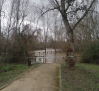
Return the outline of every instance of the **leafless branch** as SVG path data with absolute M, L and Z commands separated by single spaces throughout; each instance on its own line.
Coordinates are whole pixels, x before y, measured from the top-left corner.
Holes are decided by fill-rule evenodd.
M 73 11 L 67 12 L 67 14 L 75 12 L 73 13 L 76 13 L 78 11 L 85 10 L 83 9 L 77 8 L 77 9 Z
M 55 0 L 58 6 L 60 6 L 57 0 Z
M 93 0 L 89 7 L 83 15 L 74 26 L 72 29 L 74 30 L 76 26 L 80 23 L 83 18 L 85 17 L 92 6 L 93 4 L 96 0 Z
M 53 8 L 47 10 L 40 15 L 42 16 L 46 13 L 52 10 L 58 9 L 57 8 L 57 7 Z
M 0 11 L 4 13 L 3 17 L 5 17 L 5 12 L 4 11 Z
M 58 8 L 56 7 L 54 8 L 52 8 L 47 10 L 41 14 L 37 21 L 38 24 L 39 19 L 46 13 L 52 10 L 54 10 Z
M 66 13 L 69 8 L 69 3 L 67 7 L 65 10 Z

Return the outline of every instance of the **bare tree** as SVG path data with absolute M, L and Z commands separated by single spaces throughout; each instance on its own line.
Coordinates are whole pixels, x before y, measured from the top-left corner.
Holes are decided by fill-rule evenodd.
M 2 17 L 1 13 L 4 13 L 4 11 L 2 11 L 2 8 L 5 0 L 1 0 L 0 2 L 0 37 L 1 35 L 1 15 Z
M 68 33 L 68 38 L 69 42 L 74 42 L 73 33 L 73 31 L 75 28 L 80 22 L 87 14 L 90 9 L 96 0 L 92 0 L 91 4 L 86 6 L 87 5 L 82 2 L 85 2 L 82 0 L 80 4 L 82 4 L 83 3 L 83 5 L 78 5 L 78 7 L 75 6 L 75 3 L 78 3 L 79 4 L 78 1 L 74 0 L 58 0 L 60 1 L 56 0 L 50 0 L 51 5 L 52 3 L 53 8 L 48 8 L 44 13 L 43 11 L 42 15 L 51 10 L 57 9 L 61 14 L 63 19 L 64 24 L 66 29 L 67 35 Z M 75 15 L 78 11 L 82 11 L 83 9 L 85 11 L 82 16 L 81 16 L 73 27 L 70 26 L 70 23 L 68 17 L 70 17 L 71 19 L 70 14 L 72 15 L 73 13 Z
M 3 40 L 2 42 L 3 36 L 3 34 L 1 32 L 1 26 L 2 28 L 1 24 L 2 20 L 1 22 L 2 15 L 2 13 L 4 18 L 5 12 L 2 10 L 3 6 L 5 0 L 1 0 L 0 3 L 0 56 L 2 52 L 2 44 Z
M 62 17 L 66 30 L 68 42 L 70 45 L 74 53 L 74 35 L 73 31 L 76 27 L 83 19 L 87 14 L 96 0 L 90 0 L 87 2 L 92 2 L 88 5 L 85 4 L 86 0 L 82 0 L 80 3 L 78 0 L 50 0 L 49 2 L 51 6 L 52 7 L 47 7 L 46 11 L 43 12 L 41 16 L 48 12 L 49 11 L 56 9 L 59 11 Z M 71 26 L 71 24 L 73 21 L 74 20 L 77 22 L 73 25 L 75 26 Z M 81 17 L 77 17 L 78 13 L 79 11 L 82 15 L 79 16 Z
M 9 54 L 13 59 L 15 55 L 16 57 L 17 55 L 17 53 L 15 54 L 15 52 L 20 52 L 19 53 L 18 57 L 19 56 L 23 56 L 22 55 L 20 55 L 24 53 L 24 51 L 22 48 L 21 42 L 23 41 L 20 40 L 21 36 L 21 32 L 24 27 L 23 25 L 24 23 L 25 18 L 28 14 L 28 4 L 29 4 L 27 0 L 12 0 L 8 2 L 10 3 L 9 11 L 7 12 L 8 14 L 6 16 L 8 21 L 7 23 L 6 32 L 5 30 L 5 35 L 4 35 L 6 39 L 5 42 L 5 49 L 4 47 L 5 51 L 2 53 L 5 53 L 5 57 L 7 57 Z M 23 53 L 21 53 L 22 49 L 23 51 Z M 12 50 L 11 52 L 8 50 Z M 24 48 L 24 46 L 22 47 Z M 18 51 L 17 49 L 18 47 Z M 18 59 L 17 57 L 16 59 Z M 15 37 L 12 37 L 13 36 Z
M 93 41 L 97 41 L 98 39 L 99 32 L 98 28 L 99 30 L 98 26 L 99 28 L 98 23 L 99 25 L 98 18 L 99 18 L 98 14 L 99 14 L 96 5 L 97 7 L 98 2 L 97 4 L 98 1 L 94 3 L 97 3 L 93 5 L 91 9 L 85 17 L 80 23 L 79 26 L 78 25 L 75 31 L 74 31 L 75 45 L 75 46 L 77 50 L 82 48 L 86 45 Z
M 25 25 L 23 28 L 23 29 L 20 34 L 21 38 L 20 36 L 21 44 L 23 47 L 24 45 L 24 50 L 26 57 L 31 57 L 30 56 L 29 52 L 32 50 L 33 51 L 32 47 L 30 46 L 34 46 L 35 42 L 34 41 L 35 37 L 34 39 L 34 34 L 39 31 L 38 29 L 32 30 L 31 26 L 29 25 Z M 28 60 L 28 66 L 31 66 L 31 63 L 30 58 L 26 59 Z M 23 42 L 23 46 L 22 44 Z

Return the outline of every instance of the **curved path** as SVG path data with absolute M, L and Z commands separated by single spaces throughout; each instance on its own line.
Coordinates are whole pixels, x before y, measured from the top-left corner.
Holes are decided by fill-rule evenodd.
M 59 74 L 58 76 L 59 72 L 59 64 L 56 64 L 53 63 L 49 64 L 42 64 L 32 69 L 20 77 L 8 86 L 5 88 L 1 90 L 0 91 L 59 91 Z

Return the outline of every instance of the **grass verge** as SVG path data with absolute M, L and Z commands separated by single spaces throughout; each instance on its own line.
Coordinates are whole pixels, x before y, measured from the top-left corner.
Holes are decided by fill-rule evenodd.
M 61 86 L 61 90 L 64 91 L 99 91 L 99 67 L 98 65 L 88 64 L 79 63 L 78 65 L 77 63 L 74 70 L 70 70 L 66 68 L 66 64 L 61 64 L 61 82 L 62 80 Z
M 0 66 L 0 87 L 1 87 L 13 80 L 20 75 L 31 68 L 36 66 L 39 64 L 33 64 L 32 66 L 28 66 L 23 64 L 6 64 L 8 65 L 4 65 Z

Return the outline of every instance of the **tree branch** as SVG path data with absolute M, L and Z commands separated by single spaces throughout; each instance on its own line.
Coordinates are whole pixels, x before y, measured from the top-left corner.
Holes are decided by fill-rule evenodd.
M 60 6 L 57 0 L 55 0 L 57 4 L 57 7 L 56 7 L 49 9 L 42 13 L 38 19 L 38 22 L 40 18 L 46 13 L 52 10 L 58 9 L 60 12 L 60 7 L 59 9 Z M 41 8 L 40 10 L 42 11 Z
M 46 13 L 52 10 L 57 9 L 59 8 L 56 7 L 54 8 L 52 8 L 47 10 L 41 14 L 37 21 L 38 22 L 41 17 Z
M 67 12 L 67 14 L 75 12 L 73 13 L 77 13 L 77 11 L 86 10 L 84 9 L 77 8 L 77 9 L 73 11 Z
M 60 6 L 57 0 L 55 0 L 58 6 Z
M 55 0 L 57 4 L 57 9 L 58 9 L 61 14 L 63 12 L 60 10 L 60 6 L 57 0 Z
M 3 17 L 5 17 L 5 12 L 4 11 L 0 11 L 4 13 Z M 1 16 L 2 16 L 2 15 L 1 14 Z
M 76 26 L 80 23 L 83 18 L 85 17 L 92 6 L 93 4 L 96 0 L 93 0 L 89 7 L 83 15 L 74 26 L 72 29 L 73 30 L 74 30 Z
M 53 8 L 47 10 L 40 15 L 42 16 L 46 13 L 52 10 L 57 9 L 57 7 Z
M 68 10 L 70 5 L 68 3 L 67 9 L 66 7 L 65 12 L 67 12 L 67 10 Z

